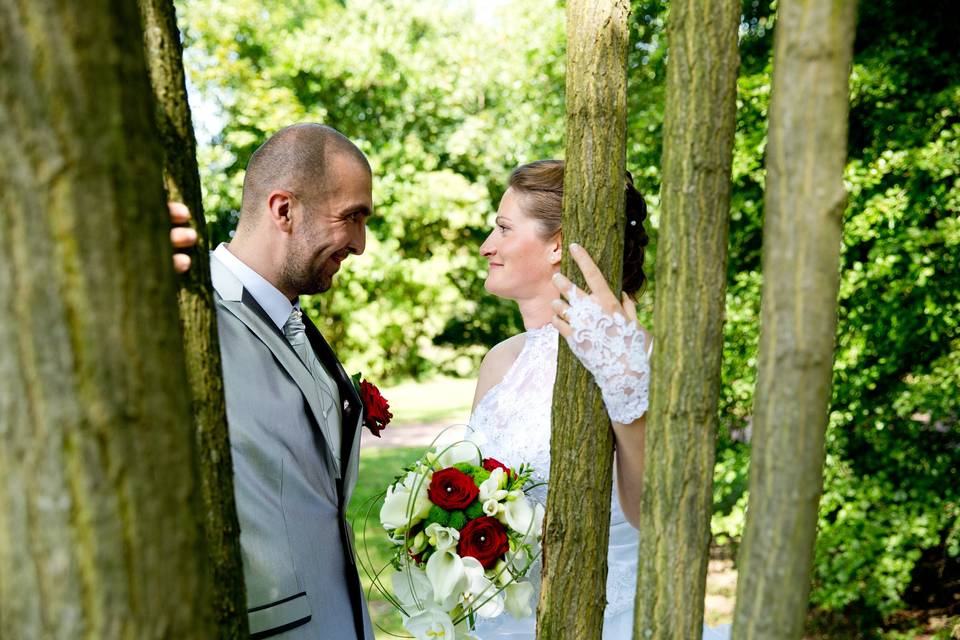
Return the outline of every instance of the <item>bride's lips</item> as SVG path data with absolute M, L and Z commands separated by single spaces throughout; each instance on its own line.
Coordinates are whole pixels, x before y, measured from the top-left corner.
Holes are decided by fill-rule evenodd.
M 503 265 L 499 263 L 488 263 L 488 267 L 491 269 L 492 269 L 496 267 L 502 267 Z

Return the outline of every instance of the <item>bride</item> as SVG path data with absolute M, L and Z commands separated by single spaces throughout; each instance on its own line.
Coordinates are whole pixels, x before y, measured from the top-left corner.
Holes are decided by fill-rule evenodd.
M 643 225 L 646 215 L 645 203 L 628 175 L 626 182 L 626 220 L 622 298 L 617 300 L 585 250 L 574 244 L 569 249 L 593 290 L 589 295 L 576 289 L 559 271 L 563 245 L 561 226 L 564 162 L 544 159 L 518 167 L 512 173 L 498 210 L 493 231 L 479 249 L 490 265 L 485 287 L 489 293 L 518 302 L 526 331 L 497 344 L 483 357 L 470 422 L 472 430 L 469 438 L 484 448 L 484 453 L 512 466 L 526 461 L 537 470 L 537 481 L 549 481 L 551 410 L 560 335 L 564 337 L 583 364 L 594 373 L 612 421 L 615 443 L 614 476 L 618 495 L 612 500 L 603 640 L 628 640 L 632 635 L 638 552 L 638 510 L 641 488 L 649 355 L 652 345 L 650 335 L 638 325 L 632 297 L 644 287 L 644 248 L 649 241 Z M 535 619 L 532 615 L 519 620 L 504 614 L 497 619 L 479 619 L 475 634 L 483 640 L 535 639 Z M 605 318 L 615 324 L 617 336 L 622 359 L 611 373 L 610 359 L 597 359 L 596 347 L 609 338 L 591 333 Z M 704 626 L 704 639 L 720 640 L 729 636 L 728 628 L 714 629 Z M 531 581 L 539 588 L 539 563 L 531 571 Z M 546 487 L 541 487 L 533 498 L 546 504 Z M 570 303 L 558 300 L 558 290 Z

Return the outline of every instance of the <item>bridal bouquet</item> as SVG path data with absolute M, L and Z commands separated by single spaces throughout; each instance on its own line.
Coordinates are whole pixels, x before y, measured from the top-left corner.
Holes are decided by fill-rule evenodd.
M 485 458 L 475 443 L 464 441 L 430 450 L 412 465 L 388 488 L 378 517 L 395 549 L 390 563 L 392 594 L 381 578 L 387 568 L 370 572 L 373 584 L 400 612 L 405 628 L 416 638 L 467 638 L 478 618 L 494 618 L 506 612 L 518 618 L 532 615 L 533 586 L 524 578 L 539 554 L 544 508 L 528 500 L 526 493 L 536 485 L 531 479 L 532 469 L 525 464 L 514 470 L 492 458 Z

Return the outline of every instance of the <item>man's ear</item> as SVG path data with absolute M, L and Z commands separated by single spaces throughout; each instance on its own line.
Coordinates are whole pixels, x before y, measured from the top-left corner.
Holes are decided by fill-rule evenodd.
M 271 222 L 277 229 L 288 234 L 292 229 L 291 213 L 293 202 L 291 193 L 283 190 L 276 190 L 269 193 L 267 201 L 268 210 Z
M 559 265 L 562 259 L 562 254 L 563 242 L 562 231 L 558 231 L 551 241 L 549 259 L 551 265 Z

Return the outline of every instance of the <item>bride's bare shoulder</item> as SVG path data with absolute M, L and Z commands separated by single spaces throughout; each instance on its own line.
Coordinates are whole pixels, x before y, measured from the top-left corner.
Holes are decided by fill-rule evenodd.
M 523 349 L 527 335 L 522 333 L 504 340 L 489 350 L 481 362 L 473 405 L 475 407 L 487 392 L 504 378 Z

